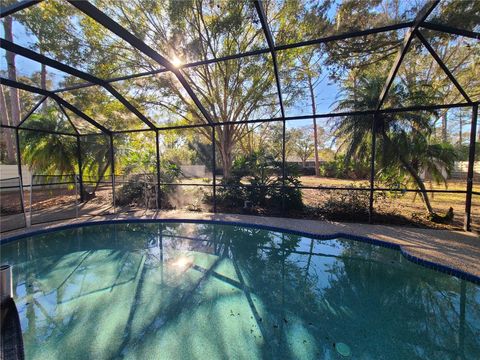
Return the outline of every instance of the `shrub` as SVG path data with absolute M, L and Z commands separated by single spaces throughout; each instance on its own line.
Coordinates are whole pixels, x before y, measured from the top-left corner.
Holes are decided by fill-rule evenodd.
M 328 197 L 318 208 L 314 209 L 314 212 L 324 218 L 332 220 L 363 221 L 368 220 L 369 212 L 369 202 L 370 194 L 367 187 L 363 187 L 365 190 L 338 190 L 330 191 Z M 384 192 L 374 192 L 374 199 L 375 201 L 386 196 Z
M 303 176 L 311 176 L 315 175 L 315 168 L 313 167 L 303 167 L 299 170 L 299 174 Z
M 147 179 L 147 184 L 145 179 L 145 175 L 141 174 L 137 174 L 128 178 L 127 182 L 121 187 L 117 193 L 116 198 L 116 204 L 120 206 L 131 205 L 145 205 L 145 197 L 150 195 L 148 190 L 151 187 Z
M 361 161 L 356 161 L 352 160 L 346 161 L 344 156 L 342 154 L 341 156 L 337 156 L 334 160 L 322 163 L 319 168 L 320 174 L 321 176 L 325 177 L 356 180 L 354 179 L 366 179 L 369 175 L 369 164 L 365 163 Z
M 369 193 L 365 191 L 360 191 L 351 190 L 347 191 L 333 191 L 326 202 L 320 207 L 320 211 L 325 215 L 334 217 L 336 219 L 344 219 L 348 220 L 351 219 L 368 217 L 369 207 Z
M 281 162 L 276 161 L 273 157 L 267 155 L 263 152 L 257 152 L 251 155 L 238 158 L 234 161 L 230 177 L 222 180 L 217 196 L 217 201 L 225 206 L 236 207 L 244 206 L 245 202 L 248 201 L 252 207 L 256 207 L 267 208 L 273 210 L 278 210 L 282 208 L 283 201 L 287 210 L 301 210 L 303 206 L 301 190 L 295 187 L 301 184 L 298 178 L 298 168 L 294 165 L 287 165 L 286 171 L 288 175 L 285 180 L 285 190 L 282 196 L 282 173 Z
M 156 190 L 155 187 L 157 182 L 156 179 L 156 175 L 150 174 L 132 174 L 119 190 L 116 195 L 116 203 L 120 206 L 131 205 L 135 205 L 148 207 L 150 205 L 145 203 L 145 200 L 155 199 Z M 174 183 L 180 175 L 180 168 L 175 164 L 168 161 L 163 161 L 160 165 L 160 179 L 161 183 Z M 162 185 L 160 186 L 161 200 L 166 199 L 169 193 L 173 191 L 172 186 Z

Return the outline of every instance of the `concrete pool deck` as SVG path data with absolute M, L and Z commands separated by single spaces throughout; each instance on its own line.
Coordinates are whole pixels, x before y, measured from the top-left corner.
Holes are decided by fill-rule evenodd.
M 369 238 L 401 246 L 404 252 L 414 257 L 458 270 L 480 278 L 480 237 L 476 234 L 468 232 L 447 230 L 426 229 L 401 226 L 377 225 L 298 219 L 231 214 L 221 214 L 181 211 L 142 211 L 133 213 L 99 216 L 88 218 L 80 218 L 33 226 L 29 228 L 8 232 L 0 235 L 2 239 L 10 237 L 29 233 L 44 229 L 49 229 L 65 225 L 87 222 L 144 219 L 150 219 L 206 220 L 236 223 L 245 223 L 264 226 L 276 227 L 294 231 L 305 232 L 322 236 L 340 233 L 356 236 Z

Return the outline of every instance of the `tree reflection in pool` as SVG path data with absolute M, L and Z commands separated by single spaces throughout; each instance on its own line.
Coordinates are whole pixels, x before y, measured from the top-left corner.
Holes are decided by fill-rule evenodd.
M 480 352 L 480 287 L 472 283 L 416 265 L 403 258 L 399 251 L 345 239 L 319 240 L 290 234 L 229 225 L 180 223 L 124 223 L 73 228 L 14 241 L 1 246 L 1 262 L 13 264 L 16 300 L 20 315 L 27 359 L 94 359 L 115 358 L 138 359 L 339 359 L 348 357 L 356 359 L 477 359 Z

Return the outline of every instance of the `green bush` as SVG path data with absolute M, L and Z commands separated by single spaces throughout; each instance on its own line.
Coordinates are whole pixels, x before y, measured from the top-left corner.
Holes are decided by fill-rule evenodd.
M 369 175 L 369 164 L 362 161 L 356 161 L 352 160 L 346 161 L 344 156 L 340 155 L 331 161 L 325 162 L 319 166 L 320 175 L 324 177 L 355 180 L 358 179 L 366 179 Z
M 367 221 L 369 216 L 370 193 L 368 187 L 360 187 L 366 190 L 331 190 L 328 197 L 318 208 L 310 209 L 315 215 L 326 219 L 340 221 Z M 374 192 L 374 202 L 386 196 L 385 192 Z
M 369 191 L 360 191 L 350 190 L 348 191 L 333 191 L 330 195 L 326 202 L 324 202 L 320 208 L 320 211 L 327 216 L 331 216 L 336 219 L 347 220 L 353 220 L 357 218 L 362 219 L 368 218 L 369 208 Z
M 150 199 L 154 198 L 156 182 L 156 175 L 152 174 L 134 174 L 129 177 L 127 181 L 119 190 L 116 195 L 116 204 L 120 206 L 133 205 L 143 206 L 147 207 L 149 205 L 145 203 L 145 199 Z M 160 183 L 174 183 L 180 175 L 180 168 L 175 164 L 164 160 L 160 165 Z M 161 198 L 162 202 L 167 196 L 173 190 L 172 186 L 164 185 L 160 185 Z
M 129 178 L 127 182 L 120 188 L 116 195 L 116 204 L 120 206 L 131 205 L 143 205 L 145 197 L 145 177 L 142 175 L 136 175 Z
M 293 211 L 301 210 L 303 208 L 302 195 L 301 190 L 297 187 L 301 184 L 298 178 L 298 170 L 296 166 L 292 165 L 287 166 L 286 171 L 288 175 L 285 179 L 285 190 L 282 196 L 282 171 L 281 162 L 276 161 L 272 156 L 267 155 L 263 152 L 257 152 L 251 155 L 239 157 L 234 162 L 232 167 L 231 176 L 222 180 L 217 196 L 217 201 L 225 206 L 235 207 L 243 207 L 245 202 L 249 202 L 250 206 L 264 208 L 272 210 L 280 210 L 283 203 L 286 209 Z

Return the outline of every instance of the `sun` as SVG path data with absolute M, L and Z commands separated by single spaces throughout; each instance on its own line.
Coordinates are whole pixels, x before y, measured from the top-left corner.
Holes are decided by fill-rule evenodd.
M 174 55 L 171 60 L 171 62 L 174 66 L 178 68 L 179 67 L 183 65 L 183 61 L 181 59 Z

